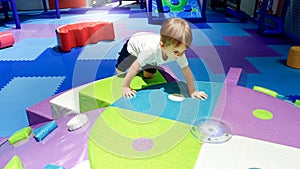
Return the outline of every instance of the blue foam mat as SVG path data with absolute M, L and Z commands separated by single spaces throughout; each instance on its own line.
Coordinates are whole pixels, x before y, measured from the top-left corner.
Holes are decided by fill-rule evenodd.
M 16 131 L 29 125 L 26 113 L 26 108 L 36 103 L 53 95 L 64 79 L 64 77 L 16 77 L 5 86 L 0 92 L 0 105 L 1 109 L 0 114 L 0 130 L 0 137 L 4 137 L 9 136 Z

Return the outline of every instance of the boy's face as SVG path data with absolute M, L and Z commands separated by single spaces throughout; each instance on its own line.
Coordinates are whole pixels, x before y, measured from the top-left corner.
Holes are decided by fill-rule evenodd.
M 180 46 L 175 47 L 175 46 L 171 44 L 172 45 L 166 46 L 162 43 L 164 42 L 161 42 L 161 46 L 163 53 L 167 55 L 167 56 L 171 58 L 176 59 L 180 57 L 185 53 L 187 49 L 185 45 L 183 44 L 178 45 Z

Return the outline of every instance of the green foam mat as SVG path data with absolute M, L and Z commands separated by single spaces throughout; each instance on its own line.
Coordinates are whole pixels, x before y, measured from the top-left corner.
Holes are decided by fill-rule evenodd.
M 95 123 L 91 131 L 88 144 L 88 151 L 91 168 L 112 169 L 140 168 L 163 169 L 169 168 L 176 169 L 186 169 L 193 168 L 199 154 L 202 143 L 193 136 L 190 131 L 191 126 L 184 123 L 155 116 L 145 114 L 115 107 L 107 107 Z
M 86 87 L 79 91 L 79 96 L 80 112 L 85 112 L 93 110 L 100 108 L 106 107 L 110 105 L 115 101 L 122 97 L 122 86 L 124 79 L 124 75 L 117 75 L 119 76 L 114 76 L 104 79 L 99 80 Z M 131 83 L 131 88 L 138 90 L 143 88 L 149 86 L 157 84 L 165 83 L 167 82 L 163 75 L 158 71 L 157 71 L 153 79 L 143 79 L 141 73 L 134 77 Z

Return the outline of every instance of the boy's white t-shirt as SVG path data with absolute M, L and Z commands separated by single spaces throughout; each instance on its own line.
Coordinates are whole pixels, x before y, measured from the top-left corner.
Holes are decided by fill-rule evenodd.
M 169 62 L 176 61 L 181 68 L 188 66 L 188 62 L 185 54 L 184 54 L 180 57 L 177 59 L 173 59 L 168 57 L 166 60 L 163 60 L 162 54 L 162 50 L 159 44 L 160 40 L 160 36 L 161 35 L 148 32 L 140 32 L 133 35 L 132 35 L 128 42 L 127 49 L 128 52 L 132 55 L 137 57 L 137 60 L 142 67 L 148 64 L 155 66 L 159 66 L 165 63 Z

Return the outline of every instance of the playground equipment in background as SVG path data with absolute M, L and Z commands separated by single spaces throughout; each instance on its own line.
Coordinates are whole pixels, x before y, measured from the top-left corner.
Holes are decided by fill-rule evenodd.
M 64 25 L 57 28 L 56 31 L 58 45 L 62 51 L 68 52 L 72 49 L 71 48 L 79 46 L 81 47 L 87 45 L 87 44 L 96 43 L 102 40 L 114 40 L 115 38 L 113 23 L 109 22 L 80 22 L 82 23 L 77 23 Z
M 13 14 L 14 22 L 15 20 L 16 29 L 21 29 L 21 27 L 18 12 L 15 0 L 0 0 L 0 1 L 2 5 L 6 20 L 9 20 L 8 12 L 11 7 L 11 9 Z M 60 17 L 60 9 L 58 1 L 59 0 L 55 0 L 55 4 L 56 14 L 57 19 L 61 18 Z M 45 12 L 49 11 L 48 10 L 46 0 L 42 0 L 44 11 Z M 9 4 L 10 2 L 10 6 Z
M 211 8 L 215 10 L 216 9 L 221 8 L 222 10 L 226 8 L 226 0 L 211 0 L 210 5 Z
M 151 24 L 160 24 L 165 20 L 168 18 L 173 17 L 179 17 L 184 19 L 190 22 L 195 23 L 206 22 L 206 0 L 147 0 L 146 3 L 147 7 L 148 23 Z
M 233 16 L 238 19 L 242 22 L 244 22 L 249 19 L 249 15 L 244 12 L 245 11 L 240 10 L 240 8 L 241 0 L 226 0 L 226 4 L 225 13 L 226 13 Z
M 283 30 L 284 19 L 287 12 L 288 2 L 288 0 L 258 0 L 256 4 L 256 11 L 255 9 L 256 16 L 254 17 L 258 18 L 258 24 L 257 31 L 259 34 L 266 35 L 278 35 L 282 34 Z
M 0 32 L 0 49 L 8 47 L 13 46 L 14 42 L 14 37 L 12 33 L 7 31 L 5 32 Z
M 253 90 L 266 94 L 271 96 L 282 100 L 292 104 L 295 106 L 300 108 L 300 100 L 296 99 L 292 99 L 288 96 L 283 95 L 278 93 L 278 92 L 272 90 L 259 86 L 255 86 L 254 85 Z

